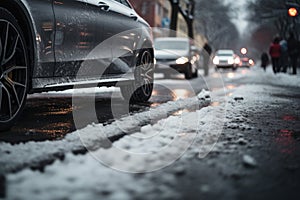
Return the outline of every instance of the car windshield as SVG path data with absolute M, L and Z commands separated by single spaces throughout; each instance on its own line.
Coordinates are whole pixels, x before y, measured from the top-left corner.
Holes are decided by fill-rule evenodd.
M 158 40 L 160 41 L 155 41 L 154 43 L 155 49 L 160 50 L 187 50 L 188 48 L 188 42 L 186 41 L 166 41 Z
M 217 56 L 226 57 L 232 57 L 234 55 L 230 53 L 220 53 L 216 55 L 219 55 Z

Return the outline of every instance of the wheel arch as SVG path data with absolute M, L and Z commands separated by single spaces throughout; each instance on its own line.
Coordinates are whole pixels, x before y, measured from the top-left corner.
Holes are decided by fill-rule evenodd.
M 29 53 L 28 52 L 29 66 L 29 80 L 28 91 L 29 93 L 32 88 L 32 78 L 33 70 L 36 65 L 36 60 L 35 53 L 36 47 L 35 38 L 36 38 L 33 24 L 29 13 L 26 7 L 21 1 L 11 0 L 1 0 L 0 3 L 0 7 L 1 7 L 7 10 L 11 13 L 12 13 L 15 18 L 17 21 L 23 33 L 26 43 L 26 49 Z
M 154 53 L 153 42 L 149 40 L 146 40 L 143 45 L 143 47 L 144 47 L 150 50 L 151 53 L 154 60 Z

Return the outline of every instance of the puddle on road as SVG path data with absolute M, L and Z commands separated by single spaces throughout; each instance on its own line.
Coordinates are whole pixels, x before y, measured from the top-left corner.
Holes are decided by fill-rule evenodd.
M 44 141 L 48 140 L 50 141 L 62 139 L 69 133 L 76 131 L 76 128 L 73 119 L 73 109 L 82 110 L 83 117 L 88 117 L 91 113 L 84 112 L 85 108 L 84 106 L 73 108 L 71 98 L 63 97 L 65 98 L 34 98 L 28 99 L 27 104 L 17 124 L 9 131 L 1 132 L 0 137 L 0 141 L 15 144 L 33 141 Z M 113 116 L 111 109 L 111 99 L 106 99 L 104 98 L 96 102 L 96 106 L 98 121 L 97 123 L 112 123 L 117 118 L 123 116 Z M 123 114 L 135 113 L 150 107 L 149 103 L 145 104 L 137 104 L 129 107 L 129 112 Z M 124 102 L 121 98 L 118 102 L 118 106 L 123 106 Z

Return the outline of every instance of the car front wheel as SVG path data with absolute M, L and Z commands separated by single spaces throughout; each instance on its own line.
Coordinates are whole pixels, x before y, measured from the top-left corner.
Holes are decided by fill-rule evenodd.
M 132 103 L 141 102 L 145 102 L 149 100 L 152 94 L 153 89 L 154 71 L 154 59 L 150 50 L 149 49 L 145 49 L 140 52 L 140 53 L 138 57 L 136 65 L 134 74 L 135 76 L 135 81 L 128 85 L 122 86 L 121 88 L 121 92 L 124 99 L 128 100 Z
M 27 92 L 28 80 L 28 63 L 27 52 L 25 48 L 25 42 L 23 34 L 16 20 L 10 12 L 5 9 L 0 8 L 0 131 L 6 130 L 10 128 L 15 122 L 22 111 L 25 104 Z

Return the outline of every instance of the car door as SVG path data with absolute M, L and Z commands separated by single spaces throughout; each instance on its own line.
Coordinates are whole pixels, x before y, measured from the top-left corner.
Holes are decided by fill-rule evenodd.
M 138 21 L 139 18 L 135 12 L 125 0 L 101 0 L 109 5 L 109 9 L 107 13 L 109 16 L 111 23 L 106 24 L 105 28 L 107 32 L 106 36 L 109 40 L 111 45 L 112 59 L 112 65 L 110 73 L 119 74 L 125 73 L 131 70 L 131 69 L 134 64 L 134 58 L 137 50 L 140 43 L 142 31 L 141 30 L 141 25 Z
M 25 7 L 29 10 L 33 20 L 36 30 L 36 56 L 38 61 L 37 65 L 34 69 L 32 74 L 33 78 L 52 77 L 54 72 L 54 61 L 55 63 L 54 47 L 53 43 L 54 39 L 55 29 L 54 18 L 54 14 L 52 8 L 52 0 L 28 0 Z
M 91 59 L 98 59 L 96 58 L 91 58 L 90 54 L 95 48 L 98 45 L 105 39 L 105 35 L 101 34 L 101 29 L 103 32 L 104 24 L 101 23 L 106 20 L 106 11 L 99 5 L 99 1 L 91 0 L 54 0 L 54 10 L 56 21 L 55 51 L 56 65 L 55 76 L 75 76 L 84 61 Z M 92 76 L 93 74 L 92 70 L 86 70 L 79 75 Z

